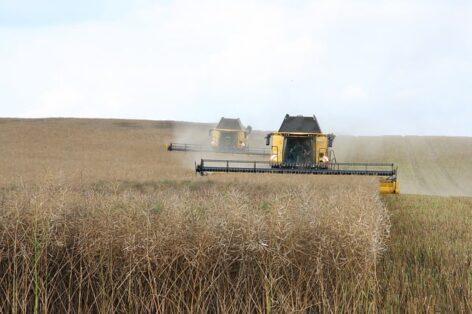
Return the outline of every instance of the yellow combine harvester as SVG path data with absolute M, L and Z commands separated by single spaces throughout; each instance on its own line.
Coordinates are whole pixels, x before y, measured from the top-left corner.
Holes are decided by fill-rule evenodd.
M 334 175 L 347 175 L 376 176 L 380 177 L 380 192 L 386 194 L 399 193 L 399 185 L 397 181 L 397 167 L 392 163 L 337 163 L 333 149 L 334 134 L 323 134 L 315 117 L 291 116 L 287 114 L 278 132 L 268 134 L 266 138 L 266 144 L 271 147 L 270 161 L 215 160 L 201 160 L 200 164 L 196 165 L 196 171 L 202 174 L 206 172 L 237 172 L 260 173 L 305 174 Z
M 216 149 L 221 149 L 225 150 L 236 149 L 242 150 L 246 149 L 248 137 L 252 130 L 253 129 L 249 126 L 245 129 L 239 119 L 234 119 L 222 118 L 216 127 L 216 128 L 210 130 L 211 140 L 211 146 Z
M 239 154 L 260 155 L 270 155 L 270 150 L 262 148 L 250 148 L 247 143 L 248 141 L 248 137 L 252 130 L 253 129 L 249 126 L 245 129 L 239 119 L 231 119 L 222 117 L 217 126 L 209 131 L 210 139 L 210 145 L 187 144 L 177 143 L 171 143 L 166 147 L 170 151 L 183 151 L 206 152 Z

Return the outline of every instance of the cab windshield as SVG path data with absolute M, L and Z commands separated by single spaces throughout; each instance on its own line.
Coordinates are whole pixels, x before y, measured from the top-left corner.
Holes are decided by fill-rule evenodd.
M 312 164 L 314 159 L 313 156 L 313 138 L 307 137 L 285 137 L 284 162 L 286 164 L 291 164 L 296 165 L 305 164 Z

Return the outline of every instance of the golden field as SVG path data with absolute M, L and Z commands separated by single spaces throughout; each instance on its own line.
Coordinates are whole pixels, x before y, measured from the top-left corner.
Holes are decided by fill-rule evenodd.
M 210 155 L 197 153 L 169 155 L 165 153 L 164 144 L 172 141 L 192 143 L 207 143 L 209 124 L 195 124 L 159 121 L 71 119 L 37 119 L 33 120 L 11 119 L 0 119 L 0 142 L 2 146 L 0 153 L 0 179 L 5 183 L 20 179 L 32 182 L 45 176 L 62 177 L 78 177 L 84 180 L 110 179 L 131 180 L 155 180 L 164 177 L 180 178 L 193 176 L 194 161 Z M 472 138 L 448 137 L 389 136 L 372 137 L 338 136 L 335 141 L 335 150 L 338 161 L 367 162 L 396 162 L 399 166 L 399 174 L 402 193 L 453 196 L 472 196 Z M 255 131 L 250 138 L 250 145 L 264 147 L 264 132 Z M 240 154 L 234 158 L 243 158 Z
M 133 312 L 148 311 L 171 312 L 309 312 L 384 311 L 469 312 L 472 305 L 472 202 L 471 198 L 410 195 L 380 197 L 377 193 L 377 181 L 372 178 L 264 175 L 213 175 L 201 177 L 194 174 L 194 162 L 206 154 L 168 153 L 163 145 L 172 140 L 193 142 L 207 138 L 209 125 L 150 121 L 70 119 L 48 119 L 38 120 L 0 119 L 0 268 L 0 312 Z M 389 139 L 339 137 L 336 147 L 338 159 L 357 161 L 395 161 L 400 163 L 402 191 L 436 194 L 469 195 L 470 139 L 440 138 L 441 145 L 427 151 L 436 138 L 395 138 L 391 142 L 402 149 L 390 148 Z M 462 166 L 438 170 L 440 164 L 456 165 L 447 158 L 452 151 Z M 261 133 L 254 132 L 252 145 L 262 145 Z M 405 151 L 412 141 L 418 144 L 412 153 Z M 427 174 L 427 167 L 434 167 L 433 174 Z M 351 147 L 366 147 L 361 153 Z

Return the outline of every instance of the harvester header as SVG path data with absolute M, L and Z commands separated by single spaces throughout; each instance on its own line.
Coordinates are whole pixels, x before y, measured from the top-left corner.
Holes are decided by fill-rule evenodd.
M 267 162 L 255 161 L 221 160 L 202 160 L 196 167 L 196 171 L 202 174 L 206 172 L 237 172 L 260 173 L 299 174 L 330 175 L 345 175 L 376 176 L 380 177 L 380 193 L 399 193 L 399 187 L 397 181 L 397 167 L 392 163 L 356 163 L 348 162 L 338 163 L 333 150 L 334 134 L 326 134 L 322 132 L 316 117 L 294 116 L 286 115 L 278 132 L 269 133 L 266 137 L 266 143 L 270 148 L 270 158 Z

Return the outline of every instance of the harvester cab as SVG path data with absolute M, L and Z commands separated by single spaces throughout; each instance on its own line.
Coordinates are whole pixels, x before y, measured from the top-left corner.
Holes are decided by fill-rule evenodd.
M 266 136 L 266 145 L 271 146 L 270 153 L 270 160 L 264 161 L 202 159 L 200 163 L 196 165 L 196 171 L 202 174 L 209 172 L 230 172 L 296 174 L 341 175 L 376 176 L 380 178 L 380 192 L 384 194 L 399 193 L 399 186 L 397 180 L 397 166 L 392 163 L 369 163 L 337 162 L 333 148 L 335 136 L 331 134 L 325 134 L 321 131 L 316 117 L 292 116 L 286 115 L 284 120 L 279 130 Z

